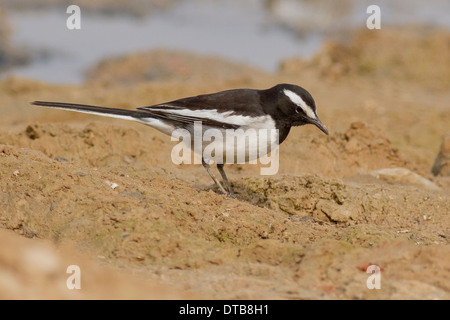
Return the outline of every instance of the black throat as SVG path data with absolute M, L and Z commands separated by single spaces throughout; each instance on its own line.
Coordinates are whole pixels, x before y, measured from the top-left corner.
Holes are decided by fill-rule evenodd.
M 279 131 L 279 144 L 281 144 L 287 137 L 290 131 L 291 127 L 292 126 L 280 125 L 282 126 L 277 125 L 277 127 Z
M 260 91 L 260 104 L 264 110 L 266 114 L 270 115 L 275 122 L 276 127 L 279 131 L 279 144 L 281 144 L 287 137 L 289 133 L 292 126 L 291 119 L 288 118 L 278 109 L 277 104 L 278 102 L 280 89 L 279 86 L 275 86 L 275 87 L 268 89 Z

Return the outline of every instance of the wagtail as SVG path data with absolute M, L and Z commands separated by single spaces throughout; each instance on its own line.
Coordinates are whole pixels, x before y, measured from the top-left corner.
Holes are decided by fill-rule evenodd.
M 136 121 L 152 127 L 168 135 L 172 135 L 175 129 L 183 129 L 191 133 L 191 138 L 195 138 L 194 128 L 196 123 L 201 123 L 203 132 L 209 129 L 216 129 L 224 133 L 228 130 L 235 130 L 241 132 L 251 129 L 256 131 L 270 130 L 269 138 L 264 142 L 273 145 L 279 145 L 285 140 L 293 126 L 301 126 L 307 124 L 313 124 L 328 136 L 328 131 L 318 117 L 314 100 L 310 93 L 300 86 L 289 84 L 279 84 L 266 90 L 244 89 L 236 89 L 184 98 L 172 101 L 130 110 L 69 103 L 38 101 L 32 102 L 33 105 L 99 115 Z M 217 165 L 218 170 L 224 180 L 221 184 L 210 170 L 210 161 L 202 155 L 202 164 L 221 191 L 231 197 L 233 196 L 231 185 L 225 173 L 224 168 L 225 161 L 214 159 Z M 248 156 L 248 149 L 246 159 L 262 157 L 261 152 Z M 223 158 L 225 158 L 230 149 L 223 146 Z M 267 153 L 274 149 L 267 148 Z M 190 141 L 190 145 L 194 145 L 194 141 Z M 204 150 L 204 144 L 201 149 Z

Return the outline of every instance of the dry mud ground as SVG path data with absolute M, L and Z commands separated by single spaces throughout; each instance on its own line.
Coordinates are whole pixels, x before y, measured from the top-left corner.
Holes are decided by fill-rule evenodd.
M 329 44 L 311 60 L 292 59 L 284 62 L 277 74 L 253 73 L 244 68 L 201 80 L 207 66 L 189 61 L 193 56 L 169 53 L 158 68 L 179 75 L 160 81 L 136 74 L 136 82 L 127 74 L 125 83 L 115 81 L 128 62 L 139 73 L 152 59 L 127 58 L 107 62 L 113 72 L 108 76 L 108 67 L 92 68 L 89 84 L 78 86 L 53 86 L 25 79 L 9 78 L 0 83 L 0 298 L 119 298 L 184 299 L 188 298 L 243 299 L 450 299 L 450 250 L 449 245 L 450 181 L 448 175 L 432 176 L 431 170 L 443 136 L 450 131 L 450 65 L 450 34 L 384 30 L 376 33 L 362 32 L 347 46 Z M 35 100 L 66 101 L 129 108 L 153 104 L 186 96 L 238 87 L 265 88 L 281 82 L 300 84 L 312 92 L 318 106 L 318 114 L 331 131 L 328 138 L 313 126 L 294 129 L 280 148 L 280 172 L 273 176 L 260 176 L 256 165 L 228 165 L 227 172 L 237 194 L 237 199 L 229 199 L 217 192 L 204 169 L 197 165 L 176 166 L 169 160 L 173 143 L 170 138 L 136 123 L 32 107 L 29 102 Z M 405 168 L 429 180 L 432 185 L 424 185 L 421 181 L 399 177 L 390 179 L 369 172 L 387 168 Z M 77 265 L 82 269 L 82 290 L 67 290 L 68 265 Z M 366 285 L 368 265 L 378 265 L 381 270 L 381 290 L 369 290 Z M 215 60 L 214 70 L 229 70 L 225 60 L 221 69 Z

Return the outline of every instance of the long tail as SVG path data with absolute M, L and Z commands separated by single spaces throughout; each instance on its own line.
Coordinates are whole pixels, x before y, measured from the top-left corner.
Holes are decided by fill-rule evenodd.
M 101 107 L 97 106 L 77 104 L 67 103 L 53 102 L 39 101 L 35 101 L 30 104 L 37 106 L 53 108 L 84 113 L 105 116 L 122 119 L 138 121 L 144 117 L 149 117 L 149 113 L 144 111 L 122 109 Z

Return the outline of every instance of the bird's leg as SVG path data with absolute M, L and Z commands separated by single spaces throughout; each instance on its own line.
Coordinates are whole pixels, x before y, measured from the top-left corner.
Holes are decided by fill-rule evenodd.
M 202 163 L 203 167 L 207 170 L 208 173 L 215 183 L 219 188 L 223 194 L 228 194 L 228 193 L 212 173 L 210 169 L 210 165 L 208 163 L 207 164 L 203 158 L 202 159 Z
M 232 198 L 236 198 L 235 197 L 233 190 L 229 181 L 224 170 L 224 164 L 217 164 L 218 171 L 219 171 L 226 186 L 228 190 L 228 197 Z

